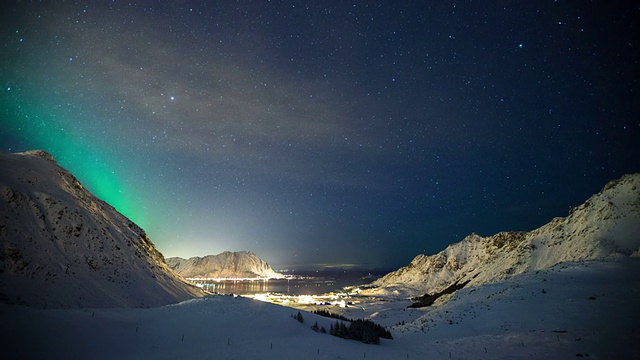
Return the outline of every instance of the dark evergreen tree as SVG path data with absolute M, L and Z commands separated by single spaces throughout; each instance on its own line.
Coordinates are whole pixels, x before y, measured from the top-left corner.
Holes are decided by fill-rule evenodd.
M 349 331 L 345 323 L 343 322 L 341 322 L 339 326 L 339 336 L 346 339 L 349 339 L 350 337 Z
M 316 332 L 320 331 L 319 330 L 319 327 L 317 321 L 314 323 L 315 324 L 311 326 L 311 329 Z
M 344 333 L 342 331 L 342 327 L 341 329 L 340 322 L 338 321 L 336 321 L 334 326 L 335 336 L 342 337 L 343 337 Z

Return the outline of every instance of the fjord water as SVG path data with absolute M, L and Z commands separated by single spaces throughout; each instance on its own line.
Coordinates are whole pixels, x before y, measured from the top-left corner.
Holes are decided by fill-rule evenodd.
M 209 291 L 225 294 L 230 294 L 249 295 L 263 293 L 278 293 L 296 295 L 306 295 L 321 294 L 338 291 L 347 286 L 362 285 L 369 283 L 388 272 L 385 270 L 359 270 L 328 269 L 324 270 L 300 270 L 285 272 L 281 273 L 288 276 L 293 276 L 286 279 L 256 280 L 225 280 L 217 281 L 197 282 Z

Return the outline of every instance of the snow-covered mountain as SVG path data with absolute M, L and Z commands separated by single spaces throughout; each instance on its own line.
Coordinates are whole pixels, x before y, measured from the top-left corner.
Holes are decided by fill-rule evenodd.
M 216 255 L 210 255 L 203 257 L 193 257 L 186 259 L 177 257 L 167 258 L 166 262 L 175 272 L 186 278 L 281 278 L 283 276 L 272 269 L 270 265 L 249 251 L 233 252 L 226 252 Z
M 202 291 L 178 276 L 166 265 L 163 255 L 159 252 L 143 230 L 112 207 L 87 191 L 73 175 L 58 165 L 51 155 L 43 151 L 30 151 L 22 154 L 0 154 L 0 301 L 40 307 L 149 307 L 174 303 L 202 295 Z
M 527 271 L 546 269 L 562 262 L 607 259 L 622 256 L 638 256 L 640 245 L 640 174 L 632 174 L 611 182 L 581 205 L 571 210 L 569 216 L 555 218 L 547 224 L 531 232 L 502 232 L 489 237 L 484 237 L 474 234 L 434 255 L 419 255 L 408 265 L 372 283 L 378 287 L 369 291 L 374 294 L 394 294 L 400 296 L 414 296 L 441 291 L 453 284 L 469 281 L 469 286 L 498 282 Z
M 564 218 L 559 218 L 530 233 L 502 233 L 486 238 L 474 235 L 434 256 L 418 256 L 411 265 L 381 279 L 377 291 L 392 294 L 394 289 L 423 293 L 430 290 L 419 282 L 424 281 L 440 290 L 457 281 L 471 280 L 475 287 L 468 286 L 453 293 L 448 300 L 426 308 L 407 308 L 411 301 L 390 297 L 356 297 L 353 306 L 330 308 L 351 318 L 368 318 L 390 329 L 395 340 L 382 340 L 381 345 L 369 345 L 310 330 L 314 323 L 328 330 L 335 320 L 303 311 L 304 324 L 290 318 L 297 310 L 235 296 L 207 296 L 173 305 L 146 309 L 50 309 L 57 305 L 66 306 L 92 304 L 105 299 L 104 305 L 151 305 L 150 297 L 173 298 L 184 285 L 163 262 L 144 232 L 106 204 L 87 193 L 71 175 L 56 165 L 48 154 L 40 152 L 16 155 L 0 155 L 0 320 L 0 346 L 5 354 L 26 359 L 54 358 L 135 359 L 213 358 L 228 359 L 358 358 L 375 359 L 458 358 L 471 359 L 494 358 L 638 358 L 640 339 L 638 305 L 640 298 L 639 226 L 640 175 L 626 176 L 610 184 Z M 8 303 L 39 305 L 28 307 Z

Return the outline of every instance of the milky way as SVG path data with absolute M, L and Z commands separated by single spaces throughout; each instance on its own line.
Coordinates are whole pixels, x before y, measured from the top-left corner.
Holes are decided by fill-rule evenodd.
M 89 189 L 143 227 L 165 256 L 201 256 L 229 250 L 251 250 L 274 265 L 329 264 L 398 267 L 420 253 L 434 253 L 472 233 L 487 235 L 506 230 L 530 230 L 566 213 L 614 178 L 640 170 L 639 41 L 640 9 L 626 5 L 567 4 L 563 2 L 443 2 L 437 5 L 351 2 L 294 2 L 126 1 L 28 2 L 8 1 L 1 5 L 1 67 L 0 152 L 14 152 L 38 148 L 47 150 Z

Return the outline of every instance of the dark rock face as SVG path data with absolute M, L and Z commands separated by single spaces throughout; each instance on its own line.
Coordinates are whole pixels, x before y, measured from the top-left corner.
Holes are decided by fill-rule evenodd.
M 412 304 L 407 307 L 409 308 L 419 308 L 424 307 L 431 306 L 436 300 L 444 295 L 451 294 L 467 285 L 471 280 L 467 280 L 461 283 L 456 282 L 448 287 L 442 291 L 431 294 L 426 294 L 420 297 L 416 298 Z

